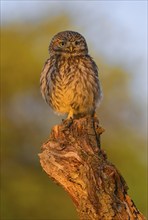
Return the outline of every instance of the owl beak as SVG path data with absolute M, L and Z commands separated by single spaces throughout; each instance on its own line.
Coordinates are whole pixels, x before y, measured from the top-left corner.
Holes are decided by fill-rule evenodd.
M 73 50 L 73 46 L 71 44 L 69 47 L 70 52 L 74 51 Z

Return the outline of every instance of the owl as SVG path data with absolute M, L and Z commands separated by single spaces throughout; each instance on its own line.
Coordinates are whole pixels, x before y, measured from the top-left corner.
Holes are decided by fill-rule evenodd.
M 88 53 L 88 49 L 86 41 L 84 37 L 80 34 L 76 32 L 72 31 L 63 31 L 55 35 L 52 39 L 49 46 L 49 52 L 50 56 L 45 63 L 45 64 L 41 73 L 40 82 L 41 93 L 44 99 L 54 111 L 60 114 L 67 114 L 68 118 L 82 117 L 88 115 L 93 116 L 95 112 L 97 105 L 100 103 L 102 96 L 101 88 L 98 76 L 98 69 L 96 64 Z

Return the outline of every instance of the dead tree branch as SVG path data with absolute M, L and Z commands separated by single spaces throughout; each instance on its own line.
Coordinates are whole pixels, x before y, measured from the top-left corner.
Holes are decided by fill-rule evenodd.
M 99 122 L 97 118 L 87 117 L 79 119 L 74 119 L 72 123 L 69 121 L 64 122 L 60 125 L 54 127 L 47 142 L 42 145 L 42 153 L 39 154 L 41 165 L 44 170 L 53 180 L 59 184 L 68 192 L 74 203 L 81 220 L 144 220 L 145 218 L 138 210 L 133 202 L 126 192 L 128 188 L 123 178 L 115 166 L 107 160 L 107 156 L 100 146 L 100 135 L 104 130 L 99 126 Z

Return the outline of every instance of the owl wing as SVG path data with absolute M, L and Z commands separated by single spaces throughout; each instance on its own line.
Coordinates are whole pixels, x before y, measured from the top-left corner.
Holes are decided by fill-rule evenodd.
M 50 69 L 52 65 L 51 66 L 51 61 L 49 57 L 45 63 L 41 73 L 40 80 L 40 87 L 41 93 L 45 101 L 48 103 L 49 95 L 49 88 L 50 90 L 49 86 L 49 82 L 50 78 L 49 80 L 50 76 L 49 75 Z
M 103 97 L 102 89 L 99 79 L 99 71 L 98 67 L 95 62 L 92 58 L 90 58 L 93 66 L 92 70 L 93 68 L 93 74 L 94 72 L 95 76 L 96 90 L 94 85 L 94 88 L 93 86 L 94 96 L 96 100 L 98 106 L 99 105 Z

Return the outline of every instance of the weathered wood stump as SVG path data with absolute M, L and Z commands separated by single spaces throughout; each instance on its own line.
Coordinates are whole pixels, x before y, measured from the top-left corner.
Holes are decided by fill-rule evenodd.
M 138 210 L 133 202 L 126 192 L 128 188 L 122 176 L 113 164 L 107 160 L 107 156 L 100 146 L 100 136 L 104 130 L 99 125 L 99 120 L 95 117 L 83 117 L 85 118 L 75 119 L 73 121 L 67 120 L 60 125 L 55 126 L 52 130 L 49 140 L 42 145 L 42 153 L 39 154 L 41 165 L 44 170 L 54 181 L 62 186 L 69 194 L 75 205 L 81 220 L 144 220 L 145 218 Z

